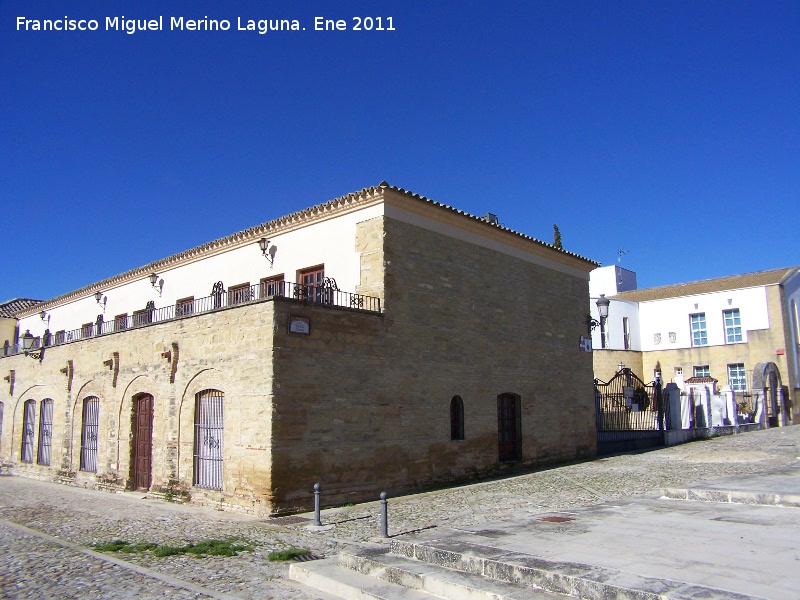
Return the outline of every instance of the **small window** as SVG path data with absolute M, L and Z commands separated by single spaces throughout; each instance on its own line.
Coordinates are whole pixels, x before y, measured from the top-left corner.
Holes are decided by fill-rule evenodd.
M 260 279 L 260 294 L 262 298 L 268 298 L 278 296 L 284 296 L 284 276 L 282 275 Z
M 65 330 L 60 330 L 55 333 L 55 339 L 54 344 L 59 345 L 65 343 L 66 334 Z
M 630 328 L 629 317 L 622 317 L 623 333 L 623 341 L 625 350 L 631 350 Z
M 250 301 L 252 298 L 251 290 L 249 282 L 235 286 L 231 286 L 228 291 L 228 305 L 234 305 Z
M 180 299 L 176 302 L 175 309 L 175 313 L 176 317 L 180 317 L 189 315 L 193 314 L 194 310 L 194 296 Z
M 724 322 L 726 341 L 727 344 L 735 343 L 739 343 L 743 342 L 743 337 L 740 314 L 739 309 L 732 309 L 723 311 Z
M 690 315 L 690 319 L 692 339 L 692 346 L 704 346 L 708 344 L 706 324 L 705 314 L 703 313 Z
M 128 328 L 128 313 L 123 313 L 125 314 L 116 315 L 114 319 L 114 331 L 120 331 L 124 330 Z
M 683 368 L 681 367 L 674 367 L 674 375 L 676 378 L 679 377 L 683 377 Z
M 92 337 L 93 333 L 94 323 L 84 323 L 81 328 L 81 338 L 87 338 Z
M 747 390 L 745 367 L 743 363 L 739 363 L 735 364 L 727 364 L 728 372 L 728 382 L 732 390 L 742 392 Z
M 50 399 L 45 399 L 40 404 L 39 443 L 37 455 L 37 463 L 46 466 L 50 466 L 53 411 L 53 401 Z
M 700 366 L 693 366 L 693 377 L 711 377 L 710 373 L 710 369 L 708 365 L 704 365 Z
M 451 440 L 464 440 L 464 408 L 462 398 L 459 396 L 455 396 L 451 399 L 450 408 Z
M 33 463 L 33 454 L 35 431 L 35 422 L 36 404 L 35 400 L 29 399 L 24 404 L 22 436 L 21 461 L 25 463 Z

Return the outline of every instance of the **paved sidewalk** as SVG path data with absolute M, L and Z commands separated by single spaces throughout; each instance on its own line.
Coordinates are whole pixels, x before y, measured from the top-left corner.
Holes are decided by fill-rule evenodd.
M 260 519 L 198 507 L 172 504 L 133 493 L 113 494 L 6 476 L 0 480 L 0 598 L 266 598 L 317 599 L 325 596 L 287 581 L 287 564 L 267 562 L 266 554 L 275 549 L 307 548 L 316 556 L 335 556 L 340 549 L 356 547 L 367 540 L 378 541 L 378 502 L 323 511 L 324 529 L 311 528 L 310 514 L 286 519 Z M 702 520 L 702 511 L 712 510 L 723 519 L 711 523 L 712 528 L 748 513 L 748 505 L 719 505 L 655 499 L 659 489 L 689 490 L 693 482 L 708 482 L 721 477 L 737 482 L 741 491 L 759 492 L 754 476 L 799 463 L 800 426 L 703 441 L 634 455 L 622 455 L 513 477 L 405 497 L 390 498 L 390 533 L 397 539 L 411 539 L 413 530 L 432 535 L 447 530 L 475 531 L 518 527 L 517 518 L 536 526 L 578 527 L 578 521 L 559 524 L 539 521 L 540 517 L 590 507 L 585 513 L 616 515 L 616 525 L 605 533 L 600 528 L 580 534 L 624 537 L 627 512 L 645 526 L 664 504 L 699 505 L 694 518 Z M 159 558 L 149 553 L 102 555 L 90 551 L 90 543 L 124 539 L 133 543 L 154 542 L 178 545 L 213 538 L 235 538 L 248 541 L 255 550 L 232 557 L 196 558 L 188 555 Z M 730 547 L 738 552 L 733 567 L 746 569 L 759 556 L 772 556 L 784 571 L 783 579 L 800 588 L 796 547 L 790 548 L 778 532 L 766 539 L 740 534 L 741 540 L 724 539 L 715 544 L 692 542 L 692 548 Z M 680 552 L 653 554 L 653 560 L 640 560 L 642 568 L 680 568 L 683 563 L 697 563 Z M 798 539 L 800 527 L 794 520 L 800 509 L 769 507 L 780 519 L 781 527 Z M 536 551 L 557 558 L 570 551 L 568 542 L 577 536 L 559 535 Z M 735 525 L 760 536 L 774 518 Z M 786 473 L 778 486 L 784 495 L 791 495 L 788 485 L 797 479 Z M 638 508 L 626 499 L 646 494 Z M 702 489 L 713 490 L 719 485 L 726 490 L 732 486 L 713 483 Z
M 678 598 L 731 598 L 736 596 L 787 600 L 800 598 L 800 510 L 783 506 L 786 497 L 800 498 L 795 492 L 800 488 L 800 465 L 793 465 L 771 474 L 755 474 L 740 482 L 730 478 L 683 489 L 684 497 L 701 498 L 709 490 L 715 499 L 734 498 L 734 502 L 688 501 L 656 496 L 614 501 L 592 506 L 461 528 L 442 527 L 395 538 L 430 550 L 474 556 L 508 565 L 534 565 L 560 579 L 596 592 L 599 597 L 614 597 L 613 587 Z M 763 500 L 771 505 L 754 504 Z

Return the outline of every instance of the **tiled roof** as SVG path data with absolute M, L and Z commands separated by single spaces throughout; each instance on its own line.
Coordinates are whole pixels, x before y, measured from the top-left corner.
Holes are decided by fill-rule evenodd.
M 481 218 L 394 186 L 384 181 L 377 186 L 373 186 L 273 220 L 207 243 L 197 247 L 159 260 L 46 301 L 45 308 L 101 291 L 105 288 L 170 268 L 187 261 L 199 259 L 205 255 L 223 251 L 256 241 L 260 238 L 308 224 L 331 213 L 358 208 L 361 204 L 366 205 L 381 202 L 384 189 L 389 189 L 413 199 L 427 203 L 481 222 L 487 226 L 502 230 L 521 238 L 551 249 L 555 252 L 581 260 L 597 267 L 598 263 L 582 256 L 569 252 L 497 224 L 490 223 Z
M 17 298 L 0 304 L 0 317 L 7 318 L 14 318 L 18 313 L 28 309 L 42 302 L 41 300 L 22 298 Z
M 407 196 L 444 209 L 471 219 L 483 222 L 497 229 L 508 232 L 526 240 L 531 241 L 539 245 L 595 265 L 599 267 L 599 263 L 577 254 L 558 248 L 550 244 L 511 229 L 497 223 L 490 223 L 483 218 L 460 210 L 448 205 L 440 203 L 428 198 L 395 186 L 389 185 L 386 181 L 380 183 L 378 187 L 385 187 Z
M 696 384 L 715 383 L 719 381 L 711 377 L 692 377 L 685 380 L 685 383 L 690 384 Z
M 784 268 L 704 280 L 618 293 L 613 297 L 617 299 L 641 302 L 703 294 L 707 293 L 779 284 L 787 276 L 797 272 L 800 267 Z

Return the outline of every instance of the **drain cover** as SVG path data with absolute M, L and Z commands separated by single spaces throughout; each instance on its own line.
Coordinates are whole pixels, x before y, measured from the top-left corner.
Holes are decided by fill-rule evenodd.
M 295 516 L 285 516 L 287 517 L 270 518 L 267 522 L 282 525 L 288 525 L 295 524 L 306 523 L 311 520 L 305 517 Z

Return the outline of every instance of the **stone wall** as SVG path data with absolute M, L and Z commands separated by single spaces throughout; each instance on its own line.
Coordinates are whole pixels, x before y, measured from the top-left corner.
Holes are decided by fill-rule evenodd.
M 606 382 L 610 381 L 619 370 L 619 364 L 622 363 L 634 372 L 638 376 L 647 382 L 652 381 L 652 371 L 644 372 L 641 351 L 599 349 L 595 348 L 592 353 L 594 373 L 594 377 Z
M 142 392 L 154 397 L 153 455 L 153 489 L 187 494 L 196 502 L 232 504 L 248 510 L 265 513 L 271 511 L 270 485 L 270 441 L 273 313 L 272 302 L 260 302 L 47 348 L 41 363 L 23 355 L 0 359 L 1 372 L 15 371 L 13 395 L 7 382 L 0 389 L 0 399 L 4 404 L 0 461 L 16 474 L 71 483 L 82 486 L 124 489 L 129 483 L 131 453 L 132 399 Z M 207 388 L 224 392 L 224 493 L 192 488 L 194 394 Z M 39 442 L 39 402 L 48 397 L 55 402 L 50 466 L 36 465 L 36 448 L 32 465 L 20 461 L 23 402 L 29 399 L 37 400 L 36 447 Z M 84 398 L 95 396 L 100 400 L 97 465 L 97 473 L 80 471 L 81 424 Z M 174 364 L 161 354 L 169 351 L 175 364 L 174 382 L 170 381 Z
M 371 266 L 385 269 L 384 316 L 296 304 L 288 300 L 276 302 L 275 373 L 273 436 L 273 493 L 276 503 L 288 510 L 310 506 L 312 483 L 321 482 L 327 504 L 376 498 L 380 490 L 395 494 L 450 482 L 591 456 L 596 452 L 591 355 L 579 350 L 579 337 L 584 334 L 588 281 L 388 218 L 364 224 L 364 234 L 369 228 L 372 242 L 361 244 L 362 256 L 370 256 Z M 498 463 L 497 396 L 503 393 L 518 394 L 521 399 L 522 461 Z M 450 440 L 450 400 L 457 394 L 464 400 L 465 440 Z M 287 333 L 289 314 L 309 317 L 312 329 L 308 336 Z

